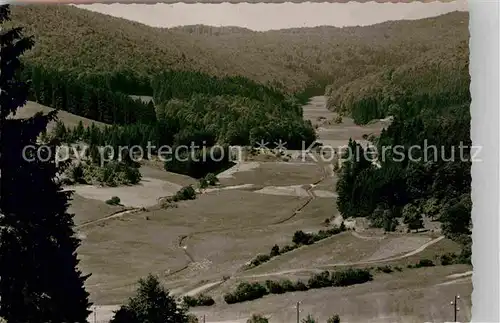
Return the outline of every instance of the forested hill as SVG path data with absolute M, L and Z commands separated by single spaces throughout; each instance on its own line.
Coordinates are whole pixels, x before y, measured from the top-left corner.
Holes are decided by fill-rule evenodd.
M 427 53 L 434 52 L 439 56 L 453 46 L 468 39 L 468 13 L 456 12 L 422 20 L 389 22 L 372 26 L 343 28 L 325 27 L 291 29 L 263 32 L 254 32 L 238 29 L 220 33 L 220 28 L 204 26 L 166 29 L 149 27 L 138 23 L 65 5 L 29 5 L 13 7 L 13 23 L 27 27 L 27 33 L 35 35 L 36 47 L 26 55 L 26 60 L 49 68 L 73 70 L 79 73 L 90 73 L 128 70 L 135 74 L 149 74 L 167 69 L 203 71 L 211 75 L 221 76 L 226 74 L 244 76 L 262 83 L 282 84 L 285 89 L 292 91 L 302 89 L 314 82 L 314 89 L 322 91 L 324 86 L 329 84 L 337 88 L 361 77 L 389 68 L 397 68 Z
M 344 217 L 364 216 L 371 220 L 372 225 L 382 227 L 387 231 L 394 231 L 400 223 L 406 224 L 411 231 L 424 228 L 424 218 L 441 222 L 441 228 L 445 236 L 461 243 L 464 248 L 454 261 L 470 264 L 471 248 L 471 183 L 470 90 L 468 33 L 463 31 L 448 42 L 441 44 L 442 48 L 431 48 L 396 67 L 385 66 L 378 71 L 370 73 L 339 86 L 330 86 L 327 90 L 329 108 L 352 116 L 356 122 L 361 124 L 390 115 L 394 117 L 392 123 L 377 137 L 372 139 L 379 162 L 375 167 L 365 153 L 366 147 L 361 147 L 355 140 L 349 143 L 351 155 L 338 173 L 337 191 L 339 195 L 337 202 L 338 209 Z
M 189 34 L 217 36 L 229 34 L 243 34 L 256 33 L 249 29 L 241 27 L 235 26 L 224 26 L 218 27 L 199 24 L 197 25 L 187 25 L 176 27 L 169 28 L 172 30 L 176 30 L 189 33 Z
M 438 105 L 445 106 L 461 104 L 469 100 L 469 87 L 470 83 L 469 64 L 469 50 L 467 40 L 456 43 L 448 43 L 440 50 L 432 50 L 410 61 L 395 68 L 386 68 L 379 72 L 372 73 L 349 82 L 339 87 L 331 86 L 327 87 L 328 105 L 331 110 L 351 115 L 357 123 L 365 123 L 371 120 L 401 113 L 417 112 L 412 110 L 420 110 L 425 101 L 429 106 Z

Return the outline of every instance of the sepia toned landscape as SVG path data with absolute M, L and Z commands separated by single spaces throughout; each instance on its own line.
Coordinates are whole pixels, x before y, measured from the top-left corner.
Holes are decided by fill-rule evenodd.
M 30 85 L 26 103 L 6 120 L 24 120 L 40 113 L 58 115 L 38 137 L 38 144 L 57 142 L 57 146 L 87 146 L 87 156 L 80 160 L 76 154 L 57 174 L 59 190 L 73 191 L 67 212 L 74 215 L 72 229 L 80 242 L 77 254 L 82 275 L 92 274 L 83 283 L 90 302 L 88 322 L 140 323 L 181 322 L 239 323 L 346 322 L 434 322 L 470 320 L 472 284 L 471 246 L 470 147 L 468 13 L 456 11 L 422 19 L 390 21 L 356 28 L 327 26 L 260 31 L 235 26 L 217 27 L 203 25 L 157 28 L 68 5 L 41 5 L 11 6 L 10 21 L 1 21 L 4 28 L 22 27 L 24 36 L 33 35 L 34 46 L 23 53 L 16 78 Z M 182 158 L 165 161 L 157 146 L 188 147 L 194 142 L 199 147 Z M 106 145 L 115 152 L 123 146 L 128 157 L 116 160 L 98 150 Z M 413 161 L 411 147 L 439 146 L 430 160 L 422 148 Z M 152 143 L 152 155 L 134 160 L 133 145 L 144 151 Z M 395 160 L 396 151 L 381 155 L 382 147 L 401 147 L 402 160 Z M 222 159 L 213 161 L 200 146 L 222 154 Z M 375 161 L 365 155 L 371 148 L 377 150 Z

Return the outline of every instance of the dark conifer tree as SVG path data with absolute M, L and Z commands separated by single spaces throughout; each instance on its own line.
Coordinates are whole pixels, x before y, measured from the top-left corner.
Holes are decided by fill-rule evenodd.
M 86 322 L 89 312 L 88 294 L 84 288 L 84 282 L 88 276 L 84 276 L 77 268 L 78 262 L 76 251 L 80 241 L 74 236 L 72 215 L 67 213 L 69 192 L 63 192 L 56 178 L 60 168 L 55 163 L 53 158 L 37 158 L 32 151 L 24 152 L 24 147 L 31 145 L 37 149 L 37 138 L 46 127 L 48 122 L 55 119 L 55 112 L 44 115 L 39 113 L 29 119 L 7 119 L 6 117 L 25 104 L 28 93 L 28 84 L 17 80 L 15 75 L 20 66 L 19 56 L 33 45 L 32 39 L 22 36 L 22 28 L 4 29 L 0 33 L 1 46 L 0 107 L 0 237 L 0 315 L 10 323 L 33 323 L 48 322 L 55 323 Z M 0 7 L 0 25 L 9 19 L 10 12 L 8 4 Z M 54 151 L 55 145 L 50 143 L 44 155 Z

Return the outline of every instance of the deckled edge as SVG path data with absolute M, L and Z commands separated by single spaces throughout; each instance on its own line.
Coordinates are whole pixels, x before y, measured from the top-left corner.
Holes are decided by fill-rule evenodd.
M 129 0 L 131 1 L 111 1 L 105 0 L 101 1 L 85 0 L 9 0 L 0 0 L 0 4 L 10 3 L 13 4 L 88 4 L 96 3 L 109 4 L 114 4 L 118 3 L 123 4 L 149 4 L 153 5 L 158 3 L 171 4 L 179 3 L 188 4 L 206 3 L 207 4 L 224 4 L 231 3 L 229 4 L 250 3 L 268 3 L 272 4 L 293 3 L 347 3 L 351 2 L 366 3 L 372 2 L 381 3 L 412 3 L 416 2 L 427 3 L 440 2 L 444 3 L 457 2 L 456 0 L 374 0 L 359 0 L 355 1 L 349 0 L 332 0 L 328 1 L 322 0 L 310 0 L 306 1 L 294 0 L 280 0 L 262 1 L 258 0 L 242 1 L 235 0 L 231 1 L 215 0 L 204 0 L 198 1 L 194 0 L 176 1 L 171 0 L 169 1 L 158 1 L 154 2 L 145 0 L 141 1 Z M 495 1 L 497 0 L 490 0 Z
M 471 109 L 471 133 L 472 145 L 482 147 L 478 157 L 481 161 L 472 163 L 472 220 L 473 226 L 472 241 L 473 284 L 472 301 L 472 322 L 500 322 L 499 306 L 500 302 L 500 272 L 499 263 L 500 253 L 499 224 L 500 198 L 499 183 L 499 162 L 500 158 L 499 141 L 499 53 L 499 18 L 500 6 L 498 1 L 477 0 L 469 2 L 470 58 L 470 66 L 471 83 L 470 88 L 472 100 Z

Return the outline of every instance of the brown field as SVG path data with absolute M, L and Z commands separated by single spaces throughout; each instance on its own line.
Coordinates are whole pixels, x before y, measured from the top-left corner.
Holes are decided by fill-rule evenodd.
M 120 206 L 115 206 L 106 204 L 102 201 L 92 199 L 88 199 L 77 194 L 73 193 L 72 198 L 68 212 L 74 214 L 74 222 L 77 226 L 84 223 L 106 217 L 116 212 L 124 210 L 124 207 Z
M 101 122 L 96 121 L 82 117 L 60 110 L 57 115 L 58 119 L 63 122 L 66 127 L 72 128 L 78 126 L 78 124 L 81 120 L 85 127 L 91 126 L 92 122 L 97 126 L 102 127 L 106 125 Z M 20 108 L 12 118 L 27 118 L 32 116 L 39 112 L 46 114 L 54 110 L 54 109 L 37 103 L 32 101 L 28 101 L 24 107 Z M 49 122 L 47 129 L 49 133 L 55 125 L 55 122 Z
M 455 294 L 461 295 L 459 317 L 460 322 L 470 320 L 471 298 L 472 286 L 470 280 L 458 280 L 446 277 L 449 275 L 466 271 L 467 266 L 439 266 L 439 267 L 404 270 L 400 273 L 384 274 L 377 274 L 372 282 L 343 288 L 327 288 L 311 290 L 306 292 L 297 292 L 278 295 L 269 295 L 254 301 L 230 305 L 225 304 L 220 300 L 216 298 L 217 305 L 209 308 L 199 308 L 192 311 L 200 316 L 206 314 L 206 322 L 214 323 L 219 322 L 244 322 L 253 313 L 260 313 L 269 317 L 271 323 L 283 322 L 295 322 L 296 316 L 295 304 L 301 301 L 301 319 L 309 313 L 324 323 L 328 317 L 336 313 L 340 315 L 342 321 L 359 323 L 370 322 L 419 322 L 432 321 L 436 322 L 451 321 L 453 317 L 453 308 L 449 305 Z M 455 281 L 456 282 L 444 285 L 439 284 Z
M 252 161 L 245 161 L 220 176 L 221 187 L 207 190 L 194 200 L 178 202 L 177 207 L 164 209 L 157 205 L 157 198 L 168 195 L 183 186 L 197 183 L 187 176 L 165 172 L 159 162 L 147 162 L 140 168 L 144 178 L 141 186 L 99 189 L 86 186 L 83 195 L 77 191 L 70 210 L 75 213 L 78 234 L 83 240 L 79 251 L 83 273 L 93 273 L 87 282 L 92 301 L 102 307 L 97 312 L 98 319 L 112 317 L 111 311 L 134 293 L 138 279 L 150 273 L 157 274 L 168 289 L 177 296 L 203 292 L 213 296 L 217 304 L 208 308 L 194 308 L 191 312 L 206 315 L 207 322 L 244 322 L 253 312 L 270 315 L 270 322 L 287 323 L 293 321 L 295 313 L 293 307 L 296 301 L 302 301 L 303 314 L 311 313 L 321 320 L 334 313 L 339 313 L 343 321 L 358 322 L 445 320 L 451 315 L 448 299 L 455 293 L 463 294 L 463 315 L 469 315 L 471 282 L 468 277 L 452 278 L 446 276 L 468 272 L 469 266 L 440 266 L 409 270 L 407 266 L 427 257 L 439 265 L 439 256 L 447 252 L 459 252 L 459 246 L 450 240 L 438 238 L 440 233 L 431 231 L 416 234 L 396 233 L 384 235 L 381 230 L 367 228 L 366 219 L 347 219 L 357 231 L 348 231 L 279 256 L 253 269 L 243 270 L 245 264 L 259 254 L 268 254 L 275 243 L 281 247 L 291 243 L 295 231 L 315 232 L 325 228 L 323 222 L 327 217 L 338 224 L 342 220 L 336 208 L 334 193 L 336 179 L 327 162 L 284 162 L 257 158 Z M 266 279 L 307 279 L 312 272 L 349 267 L 375 267 L 383 265 L 400 266 L 404 271 L 388 274 L 376 273 L 373 282 L 345 288 L 331 288 L 267 296 L 259 300 L 231 305 L 224 304 L 222 295 L 231 290 L 241 281 L 262 281 Z M 381 122 L 364 127 L 355 126 L 345 117 L 343 124 L 322 124 L 324 128 L 338 130 L 320 133 L 320 140 L 330 138 L 346 144 L 350 136 L 361 138 L 364 133 L 380 130 Z M 126 206 L 145 206 L 146 210 L 127 211 L 103 203 L 113 195 L 119 196 Z M 332 115 L 328 110 L 305 106 L 305 116 Z M 426 226 L 434 230 L 437 224 L 426 220 Z M 324 104 L 324 99 L 314 99 L 315 105 Z
M 222 185 L 227 186 L 247 184 L 252 184 L 264 187 L 269 186 L 307 185 L 321 180 L 324 175 L 321 169 L 317 165 L 301 163 L 269 162 L 252 162 L 255 168 L 253 168 L 233 174 L 232 178 L 221 178 L 220 180 Z

